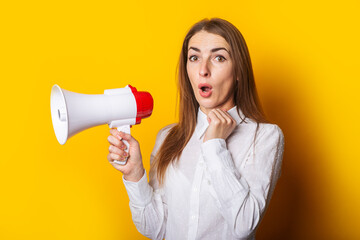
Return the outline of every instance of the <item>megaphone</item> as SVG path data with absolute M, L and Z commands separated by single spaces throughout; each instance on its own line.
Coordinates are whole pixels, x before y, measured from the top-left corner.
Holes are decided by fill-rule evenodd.
M 72 136 L 86 129 L 103 124 L 108 124 L 110 128 L 116 128 L 120 131 L 130 134 L 130 126 L 140 123 L 143 118 L 147 118 L 152 114 L 153 106 L 153 99 L 150 93 L 138 91 L 136 88 L 129 85 L 123 88 L 112 89 L 104 90 L 104 94 L 82 94 L 69 91 L 62 89 L 56 84 L 52 87 L 50 100 L 51 110 L 51 115 L 53 126 L 57 140 L 62 146 Z M 115 161 L 116 163 L 124 165 L 127 161 Z M 124 141 L 127 146 L 127 152 L 129 147 L 128 143 Z

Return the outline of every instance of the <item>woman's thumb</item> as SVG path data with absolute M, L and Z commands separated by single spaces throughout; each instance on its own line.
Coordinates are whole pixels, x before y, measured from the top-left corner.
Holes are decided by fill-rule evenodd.
M 120 137 L 125 140 L 131 145 L 135 143 L 137 143 L 137 142 L 131 135 L 120 131 L 119 134 Z

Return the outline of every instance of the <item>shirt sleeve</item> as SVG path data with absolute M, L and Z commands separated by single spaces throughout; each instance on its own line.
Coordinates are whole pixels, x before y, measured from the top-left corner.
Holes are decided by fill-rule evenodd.
M 258 136 L 247 156 L 247 159 L 241 159 L 237 156 L 232 156 L 226 145 L 225 139 L 211 139 L 202 144 L 201 148 L 205 163 L 212 182 L 212 186 L 216 194 L 218 205 L 221 213 L 231 228 L 233 235 L 239 238 L 245 238 L 249 236 L 253 233 L 261 219 L 265 210 L 280 174 L 282 158 L 284 146 L 284 139 L 282 131 L 277 125 L 269 124 L 265 124 L 259 131 Z M 246 161 L 245 168 L 241 171 L 235 167 L 234 161 Z
M 152 239 L 163 239 L 165 235 L 165 228 L 167 217 L 167 206 L 162 189 L 160 188 L 154 171 L 150 171 L 150 182 L 147 181 L 146 171 L 142 178 L 137 182 L 126 181 L 123 177 L 123 182 L 129 197 L 130 203 L 129 203 L 133 221 L 138 231 L 145 236 Z M 163 132 L 161 129 L 157 136 L 155 146 L 152 152 L 150 161 L 152 162 L 156 152 L 160 146 L 163 138 Z

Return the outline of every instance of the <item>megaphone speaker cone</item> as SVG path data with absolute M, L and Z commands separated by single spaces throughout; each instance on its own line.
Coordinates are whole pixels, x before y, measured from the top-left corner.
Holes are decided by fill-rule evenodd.
M 68 120 L 66 103 L 64 95 L 61 88 L 57 85 L 56 84 L 52 87 L 50 103 L 51 107 L 51 114 L 54 131 L 57 139 L 59 143 L 63 145 L 67 141 L 68 135 Z

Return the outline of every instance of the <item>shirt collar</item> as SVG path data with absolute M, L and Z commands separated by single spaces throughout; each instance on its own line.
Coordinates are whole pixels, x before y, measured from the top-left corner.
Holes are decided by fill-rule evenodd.
M 199 139 L 202 137 L 206 130 L 209 125 L 207 120 L 207 116 L 204 112 L 203 113 L 199 107 L 197 117 L 197 124 L 195 130 L 196 133 Z M 245 119 L 245 117 L 239 108 L 239 114 L 235 105 L 234 107 L 227 111 L 230 115 L 236 122 L 237 126 L 238 125 Z

